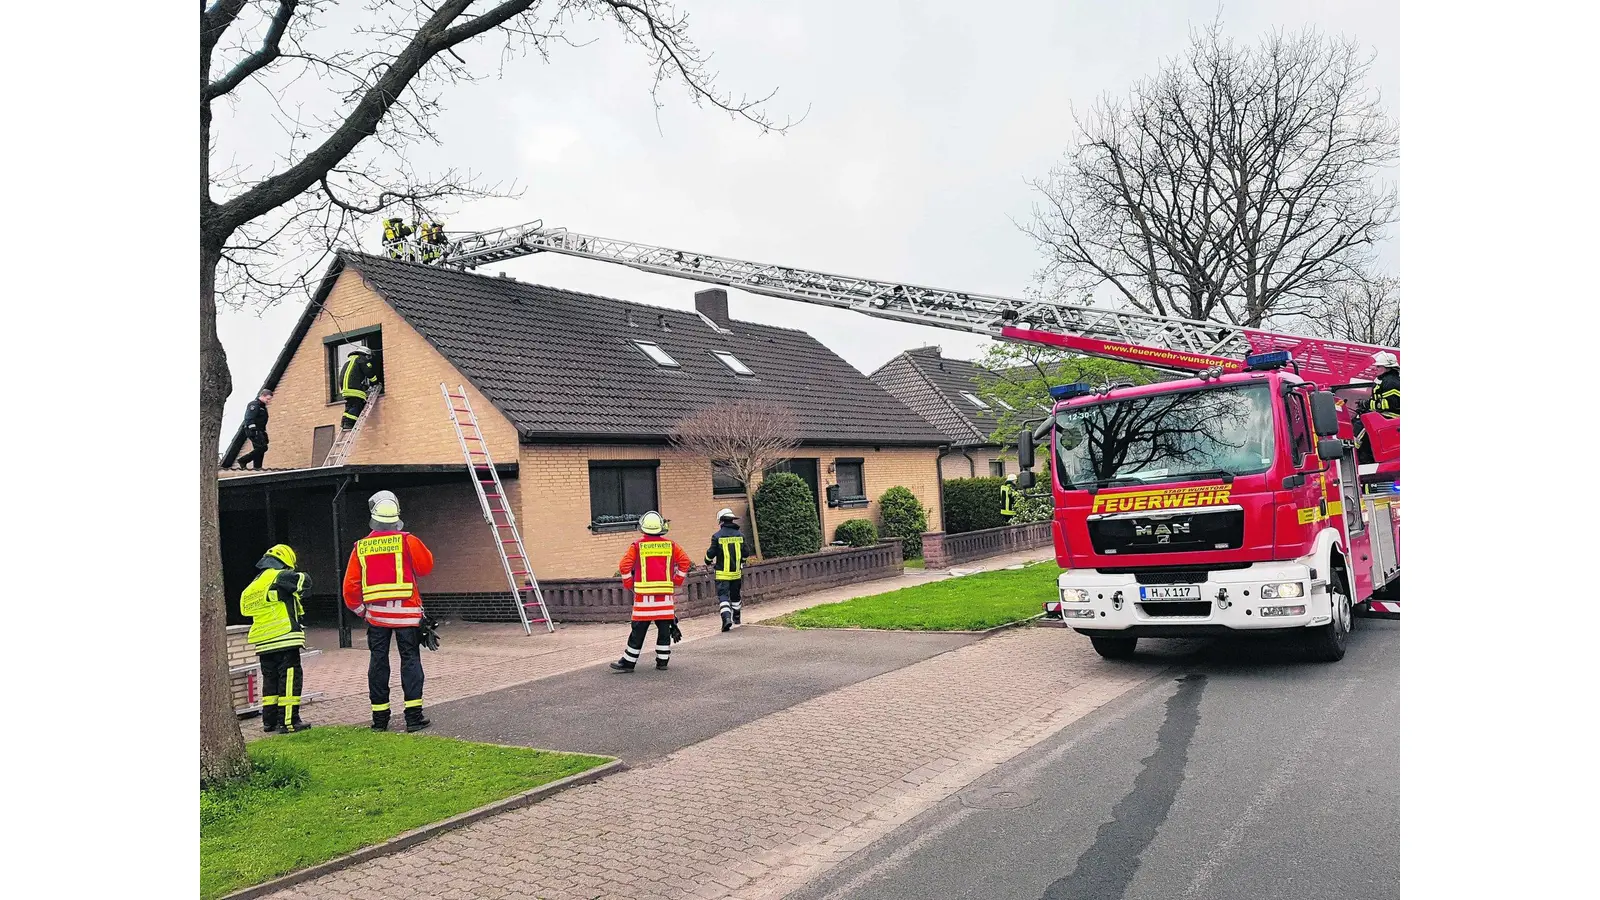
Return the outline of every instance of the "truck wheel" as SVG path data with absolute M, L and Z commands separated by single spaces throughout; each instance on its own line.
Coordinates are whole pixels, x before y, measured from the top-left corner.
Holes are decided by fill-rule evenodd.
M 1104 658 L 1119 660 L 1131 659 L 1134 655 L 1138 638 L 1130 637 L 1116 637 L 1092 636 L 1090 640 L 1096 652 Z
M 1343 569 L 1334 569 L 1329 585 L 1331 618 L 1328 624 L 1313 631 L 1307 638 L 1307 648 L 1312 659 L 1319 662 L 1337 662 L 1345 656 L 1348 635 L 1353 621 L 1352 601 Z

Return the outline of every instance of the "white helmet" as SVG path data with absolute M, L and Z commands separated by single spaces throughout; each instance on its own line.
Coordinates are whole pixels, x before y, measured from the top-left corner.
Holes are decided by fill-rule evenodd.
M 666 533 L 667 527 L 664 518 L 656 511 L 648 511 L 639 518 L 639 530 L 646 535 L 658 536 Z
M 400 516 L 400 510 L 398 502 L 393 499 L 383 499 L 374 503 L 370 514 L 373 525 L 393 530 L 403 530 L 403 525 Z
M 350 353 L 354 354 L 355 353 L 370 354 L 371 352 L 369 347 L 363 342 L 356 342 L 350 345 Z
M 719 521 L 723 520 L 736 519 L 736 516 L 734 512 L 731 508 L 723 508 L 717 513 Z
M 1374 366 L 1382 368 L 1394 369 L 1399 368 L 1399 361 L 1397 357 L 1394 353 L 1387 351 L 1381 351 L 1375 355 L 1373 361 Z
M 369 512 L 374 510 L 379 502 L 387 500 L 392 502 L 398 505 L 398 498 L 392 491 L 384 490 L 373 494 L 369 499 Z

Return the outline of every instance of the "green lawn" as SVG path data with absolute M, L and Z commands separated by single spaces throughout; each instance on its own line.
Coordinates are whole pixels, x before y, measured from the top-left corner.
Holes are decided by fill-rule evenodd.
M 367 728 L 320 726 L 301 734 L 276 736 L 252 743 L 248 749 L 256 770 L 248 782 L 201 792 L 201 896 L 210 899 L 372 845 L 404 832 L 583 771 L 607 761 L 601 757 L 496 746 L 431 736 L 375 732 Z
M 925 560 L 919 556 L 918 558 L 904 559 L 904 567 L 910 569 L 925 569 Z
M 1043 603 L 1056 596 L 1056 581 L 1061 571 L 1053 561 L 1043 561 L 1019 570 L 1001 570 L 958 577 L 865 597 L 803 609 L 764 623 L 807 628 L 861 628 L 936 631 L 968 631 L 981 630 L 1025 619 L 1043 612 Z

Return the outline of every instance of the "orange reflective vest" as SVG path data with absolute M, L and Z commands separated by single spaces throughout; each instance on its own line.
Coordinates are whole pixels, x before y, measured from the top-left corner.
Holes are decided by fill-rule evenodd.
M 623 574 L 623 586 L 635 592 L 632 619 L 636 621 L 675 619 L 674 588 L 683 583 L 693 563 L 686 552 L 672 540 L 664 538 L 646 537 L 631 544 L 617 567 Z
M 344 586 L 345 604 L 374 626 L 396 628 L 420 626 L 422 614 L 422 603 L 416 577 L 432 573 L 433 555 L 420 540 L 410 533 L 395 531 L 375 531 L 355 543 L 347 568 Z

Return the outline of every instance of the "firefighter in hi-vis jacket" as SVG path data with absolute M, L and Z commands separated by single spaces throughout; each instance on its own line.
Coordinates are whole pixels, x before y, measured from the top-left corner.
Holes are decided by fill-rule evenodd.
M 424 675 L 421 659 L 424 611 L 416 577 L 431 574 L 435 558 L 419 538 L 405 531 L 397 499 L 387 491 L 375 495 L 370 505 L 371 533 L 356 543 L 349 558 L 343 586 L 344 603 L 367 622 L 367 642 L 370 652 L 368 676 L 373 730 L 387 730 L 390 717 L 390 674 L 389 651 L 392 636 L 399 649 L 406 732 L 427 728 L 431 722 L 422 714 Z
M 296 555 L 291 547 L 280 543 L 268 549 L 256 566 L 261 572 L 241 594 L 240 612 L 253 620 L 246 640 L 257 651 L 262 673 L 262 722 L 264 731 L 294 733 L 311 727 L 301 720 L 300 711 L 304 674 L 300 652 L 305 643 L 302 596 L 311 586 L 310 575 L 295 571 Z
M 664 536 L 667 530 L 665 521 L 658 512 L 649 511 L 640 518 L 639 528 L 644 536 L 630 545 L 619 563 L 618 571 L 623 577 L 624 587 L 633 591 L 632 628 L 622 658 L 610 664 L 610 668 L 619 672 L 632 672 L 642 651 L 644 640 L 652 622 L 657 625 L 656 669 L 666 669 L 670 659 L 672 638 L 676 629 L 674 593 L 676 587 L 683 584 L 693 563 L 684 548 Z
M 741 590 L 743 565 L 752 553 L 742 534 L 736 517 L 731 508 L 719 510 L 719 530 L 712 535 L 710 546 L 704 558 L 705 564 L 713 568 L 723 633 L 741 624 Z

